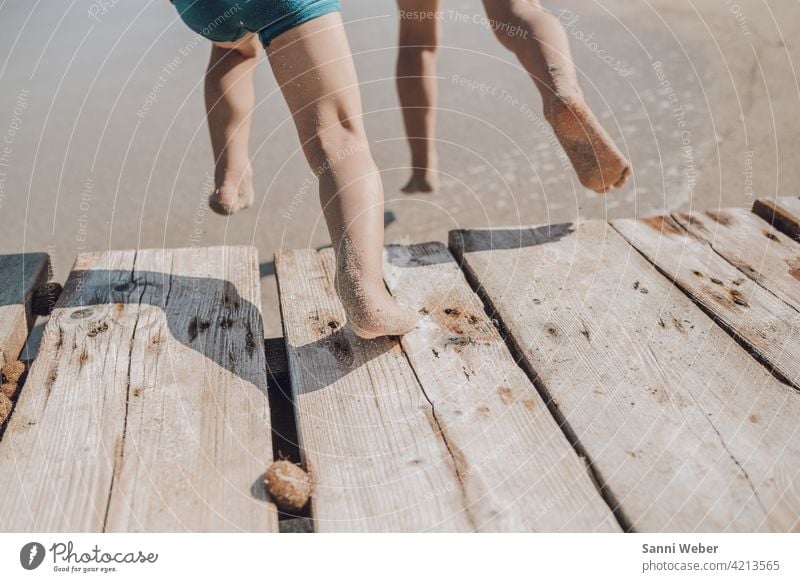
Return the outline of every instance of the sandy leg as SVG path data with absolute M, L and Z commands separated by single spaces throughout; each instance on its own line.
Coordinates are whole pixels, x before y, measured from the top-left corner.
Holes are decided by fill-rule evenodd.
M 631 165 L 613 142 L 585 102 L 571 57 L 567 35 L 560 21 L 542 8 L 537 0 L 484 0 L 484 5 L 498 40 L 517 57 L 540 91 L 544 106 L 544 114 L 570 159 L 582 184 L 596 192 L 606 192 L 612 187 L 622 186 L 631 172 Z
M 418 315 L 398 304 L 388 292 L 383 282 L 382 264 L 383 244 L 383 191 L 379 173 L 372 158 L 363 126 L 361 101 L 356 74 L 340 14 L 332 13 L 307 22 L 281 35 L 270 43 L 267 52 L 274 73 L 289 106 L 309 165 L 318 172 L 320 199 L 336 257 L 335 286 L 353 332 L 364 338 L 404 334 L 414 326 Z
M 254 195 L 249 154 L 249 140 L 252 110 L 254 103 L 253 72 L 261 53 L 260 43 L 255 35 L 250 35 L 233 43 L 214 43 L 205 79 L 205 98 L 209 128 L 215 159 L 215 191 L 209 198 L 209 207 L 219 214 L 230 215 L 253 204 Z
M 440 35 L 440 20 L 436 18 L 419 17 L 439 10 L 441 0 L 397 0 L 401 16 L 399 36 L 399 49 L 396 70 L 396 81 L 411 157 L 412 176 L 402 189 L 404 193 L 427 193 L 435 191 L 438 186 L 438 158 L 435 145 L 435 131 L 437 92 L 436 61 Z

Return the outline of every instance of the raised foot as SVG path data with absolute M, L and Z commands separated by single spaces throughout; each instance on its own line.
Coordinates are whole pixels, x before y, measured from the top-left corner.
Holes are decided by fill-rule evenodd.
M 556 96 L 545 106 L 545 115 L 571 162 L 582 184 L 587 188 L 599 193 L 605 193 L 613 187 L 622 187 L 631 173 L 631 164 L 613 142 L 582 98 Z
M 214 192 L 209 198 L 209 207 L 218 214 L 229 216 L 252 205 L 254 200 L 254 193 L 251 167 L 248 165 L 243 172 L 225 171 L 222 181 Z

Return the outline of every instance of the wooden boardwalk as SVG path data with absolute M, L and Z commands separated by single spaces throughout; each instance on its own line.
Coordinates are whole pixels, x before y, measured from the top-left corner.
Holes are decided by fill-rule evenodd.
M 273 458 L 268 371 L 292 394 L 300 458 L 315 481 L 309 512 L 315 531 L 704 531 L 800 531 L 800 199 L 759 200 L 752 210 L 730 209 L 626 220 L 505 229 L 453 231 L 448 242 L 386 247 L 384 270 L 388 290 L 422 317 L 416 330 L 401 339 L 360 340 L 351 332 L 333 288 L 333 251 L 281 251 L 275 258 L 284 330 L 284 342 L 263 342 L 257 255 L 248 247 L 108 252 L 80 255 L 45 330 L 43 341 L 0 439 L 0 531 L 278 531 L 278 514 L 263 485 L 263 473 Z M 31 324 L 30 295 L 47 277 L 47 256 L 0 257 L 0 277 L 15 284 L 0 292 L 0 359 L 15 360 Z

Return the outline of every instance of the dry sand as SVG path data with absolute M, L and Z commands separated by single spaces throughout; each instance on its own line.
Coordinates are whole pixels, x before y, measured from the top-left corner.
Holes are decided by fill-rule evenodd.
M 516 63 L 495 42 L 478 0 L 448 0 L 444 7 L 444 38 L 440 58 L 440 191 L 434 195 L 405 195 L 398 191 L 408 178 L 408 159 L 394 87 L 396 8 L 392 0 L 345 0 L 345 14 L 363 88 L 366 123 L 395 220 L 387 226 L 387 243 L 443 239 L 450 228 L 560 222 L 584 218 L 613 218 L 681 209 L 749 205 L 755 196 L 798 195 L 800 136 L 800 87 L 794 64 L 800 60 L 800 5 L 792 1 L 747 0 L 710 2 L 615 0 L 548 3 L 565 20 L 587 98 L 636 170 L 626 187 L 602 197 L 581 188 L 540 113 L 540 100 Z M 256 198 L 253 207 L 228 219 L 212 214 L 205 205 L 211 191 L 212 159 L 203 116 L 202 77 L 209 48 L 178 21 L 167 0 L 147 2 L 4 3 L 0 9 L 0 209 L 3 227 L 0 252 L 47 251 L 54 257 L 55 279 L 63 281 L 77 253 L 85 250 L 253 243 L 260 250 L 266 334 L 280 334 L 271 253 L 281 247 L 318 247 L 328 242 L 310 171 L 306 168 L 291 121 L 265 62 L 257 77 L 258 102 L 252 140 Z

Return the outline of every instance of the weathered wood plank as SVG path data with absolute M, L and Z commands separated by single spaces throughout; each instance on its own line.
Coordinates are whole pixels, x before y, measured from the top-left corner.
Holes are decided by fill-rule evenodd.
M 415 330 L 402 338 L 402 345 L 428 400 L 432 403 L 436 420 L 455 459 L 464 488 L 468 510 L 481 531 L 620 531 L 619 525 L 595 486 L 584 462 L 574 451 L 529 379 L 517 364 L 446 246 L 440 243 L 387 247 L 384 268 L 388 288 L 400 301 L 425 315 Z
M 618 513 L 636 531 L 788 531 L 800 527 L 800 500 L 795 487 L 800 450 L 795 423 L 800 413 L 800 395 L 770 374 L 604 222 L 591 222 L 495 233 L 484 231 L 452 232 L 451 247 L 463 259 L 467 272 L 503 325 L 529 374 L 537 376 L 540 388 L 550 396 L 559 421 L 587 455 L 601 483 L 619 505 Z
M 800 312 L 800 245 L 750 212 L 744 209 L 730 208 L 723 211 L 680 213 L 672 217 L 693 236 L 705 242 L 719 255 L 765 289 L 772 293 Z
M 800 313 L 747 275 L 757 277 L 758 265 L 751 265 L 741 258 L 736 261 L 741 270 L 724 259 L 707 243 L 691 235 L 672 217 L 653 217 L 640 220 L 615 220 L 612 224 L 626 239 L 706 310 L 723 326 L 743 342 L 766 363 L 795 386 L 800 388 L 800 342 L 795 340 L 800 329 Z M 714 211 L 716 219 L 723 222 L 732 220 L 732 216 L 725 211 Z M 764 242 L 751 251 L 764 253 L 769 239 L 762 237 Z M 727 252 L 736 257 L 735 247 Z
M 800 198 L 788 197 L 779 197 L 775 198 L 769 198 L 759 199 L 754 202 L 753 208 L 753 212 L 795 240 L 800 241 Z
M 47 281 L 49 273 L 49 256 L 44 253 L 29 253 L 26 254 L 0 255 L 0 366 L 17 358 L 22 350 L 35 318 L 32 314 L 30 302 L 34 290 Z
M 277 531 L 276 511 L 266 499 L 262 476 L 272 457 L 259 301 L 258 263 L 255 248 L 217 247 L 204 249 L 125 251 L 80 255 L 47 326 L 39 352 L 0 449 L 0 528 L 15 531 Z
M 359 340 L 345 324 L 345 316 L 333 286 L 334 257 L 330 248 L 319 252 L 308 250 L 279 252 L 275 260 L 292 390 L 294 395 L 301 455 L 315 482 L 312 511 L 316 531 L 462 531 L 474 529 L 464 505 L 464 494 L 453 463 L 423 393 L 397 340 L 385 338 L 369 341 Z

